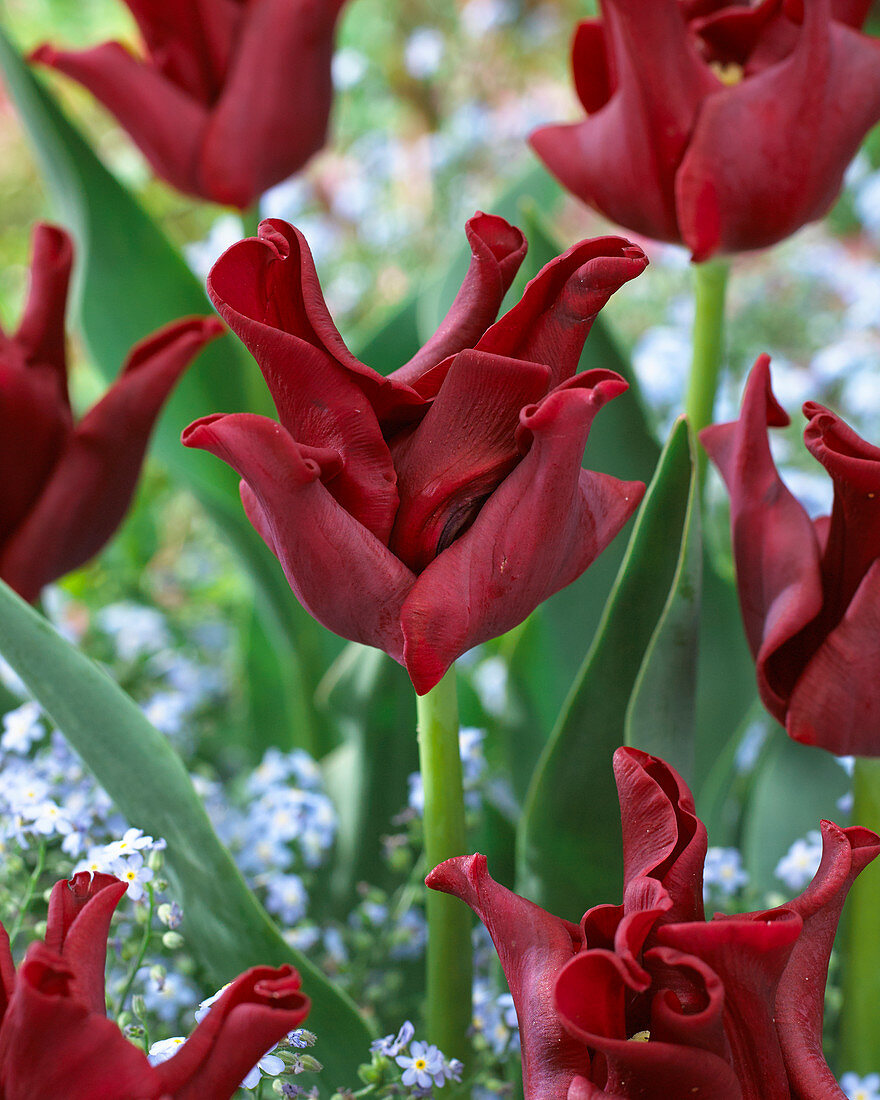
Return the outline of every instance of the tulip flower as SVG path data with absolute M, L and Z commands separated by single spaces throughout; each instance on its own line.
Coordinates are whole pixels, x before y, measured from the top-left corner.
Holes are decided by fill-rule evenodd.
M 522 234 L 500 218 L 478 213 L 466 226 L 473 258 L 461 290 L 437 332 L 409 362 L 385 378 L 350 354 L 328 314 L 306 242 L 296 229 L 280 220 L 263 221 L 259 236 L 232 246 L 216 263 L 208 279 L 209 293 L 224 319 L 255 355 L 274 398 L 280 422 L 250 414 L 219 414 L 198 420 L 183 432 L 184 444 L 209 450 L 238 470 L 246 514 L 279 559 L 298 599 L 315 618 L 343 637 L 381 648 L 406 667 L 419 695 L 433 688 L 460 653 L 519 624 L 539 603 L 579 576 L 622 527 L 640 500 L 645 486 L 580 469 L 591 422 L 601 406 L 627 388 L 622 377 L 606 369 L 574 373 L 592 321 L 613 292 L 648 263 L 640 249 L 619 237 L 584 241 L 552 261 L 527 285 L 521 301 L 495 324 L 491 324 L 526 250 Z
M 68 396 L 64 328 L 64 311 L 73 257 L 71 238 L 61 229 L 39 224 L 34 231 L 30 290 L 21 323 L 13 336 L 0 335 L 0 577 L 30 602 L 37 598 L 42 587 L 88 561 L 105 545 L 122 521 L 134 492 L 152 427 L 173 385 L 197 352 L 223 329 L 215 318 L 193 318 L 172 323 L 135 346 L 120 374 L 103 398 L 75 424 Z
M 117 119 L 141 150 L 156 174 L 185 194 L 246 209 L 266 190 L 299 170 L 325 142 L 332 95 L 331 64 L 335 26 L 344 0 L 127 0 L 143 39 L 145 56 L 139 59 L 117 41 L 82 51 L 64 51 L 43 44 L 30 59 L 52 67 L 83 84 Z
M 756 663 L 758 687 L 764 705 L 796 741 L 820 746 L 839 755 L 880 755 L 880 705 L 875 688 L 880 661 L 878 622 L 880 591 L 880 450 L 864 441 L 836 415 L 815 402 L 804 403 L 806 447 L 832 477 L 834 493 L 831 515 L 812 520 L 780 479 L 768 443 L 767 426 L 785 426 L 790 420 L 773 397 L 768 356 L 759 357 L 747 381 L 739 420 L 707 427 L 700 439 L 725 480 L 731 500 L 732 537 L 740 602 L 747 639 Z
M 844 171 L 867 131 L 880 117 L 880 44 L 858 31 L 870 7 L 868 0 L 766 0 L 750 5 L 734 0 L 599 0 L 604 19 L 581 22 L 573 43 L 574 81 L 588 118 L 578 123 L 540 128 L 529 139 L 538 156 L 569 191 L 630 231 L 689 247 L 695 260 L 772 245 L 827 212 L 841 188 Z
M 822 822 L 823 858 L 814 879 L 801 896 L 774 910 L 703 920 L 702 869 L 707 847 L 706 829 L 696 816 L 692 795 L 677 773 L 660 759 L 632 748 L 621 748 L 613 757 L 623 824 L 624 890 L 622 905 L 598 904 L 577 925 L 552 915 L 491 880 L 484 856 L 459 856 L 437 866 L 426 879 L 429 886 L 464 899 L 491 933 L 513 995 L 520 1027 L 526 1100 L 670 1100 L 674 1097 L 703 1100 L 843 1100 L 844 1096 L 825 1062 L 821 1048 L 824 989 L 832 943 L 845 898 L 854 878 L 880 851 L 880 837 L 866 829 Z
M 191 1100 L 202 1097 L 220 1100 L 231 1097 L 246 1074 L 269 1049 L 306 1018 L 311 1002 L 300 990 L 299 974 L 291 967 L 254 967 L 230 984 L 174 1056 L 158 1065 L 151 1065 L 143 1051 L 127 1040 L 105 1013 L 104 974 L 108 929 L 113 912 L 127 885 L 107 874 L 81 872 L 70 881 L 57 882 L 50 896 L 45 942 L 32 943 L 16 973 L 5 931 L 0 924 L 0 1095 L 5 1100 L 26 1100 L 54 1096 L 72 1100 Z

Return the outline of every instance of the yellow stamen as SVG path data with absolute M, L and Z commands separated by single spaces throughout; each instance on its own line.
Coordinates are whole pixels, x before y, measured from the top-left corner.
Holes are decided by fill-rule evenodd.
M 720 82 L 726 86 L 734 86 L 743 80 L 744 76 L 744 71 L 742 66 L 734 62 L 725 62 L 711 61 L 710 67 Z
M 650 1030 L 644 1030 L 638 1032 L 631 1036 L 629 1041 L 642 1042 L 648 1042 L 650 1039 Z

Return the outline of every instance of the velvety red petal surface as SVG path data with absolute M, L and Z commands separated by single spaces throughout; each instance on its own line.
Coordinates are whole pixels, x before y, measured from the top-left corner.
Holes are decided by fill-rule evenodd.
M 201 348 L 223 330 L 215 318 L 176 321 L 143 341 L 134 348 L 118 379 L 76 427 L 32 510 L 0 551 L 0 576 L 26 599 L 33 600 L 44 585 L 85 563 L 105 545 L 123 519 L 134 491 L 154 421 L 175 382 Z
M 201 154 L 200 177 L 204 193 L 215 201 L 244 208 L 253 204 L 265 190 L 296 172 L 324 144 L 332 96 L 331 63 L 335 22 L 344 0 L 253 0 L 247 5 L 231 66 L 221 95 L 208 122 Z
M 466 224 L 465 230 L 472 256 L 467 274 L 452 305 L 435 333 L 409 361 L 392 374 L 396 381 L 414 385 L 425 372 L 436 366 L 448 357 L 475 345 L 495 319 L 504 297 L 526 254 L 527 242 L 519 230 L 501 218 L 478 211 Z
M 510 988 L 520 1023 L 526 1100 L 566 1100 L 568 1087 L 574 1076 L 589 1073 L 590 1063 L 588 1052 L 564 1030 L 553 1008 L 553 989 L 556 976 L 564 965 L 582 946 L 582 935 L 578 926 L 554 916 L 495 882 L 488 873 L 484 855 L 472 855 L 448 860 L 432 870 L 425 880 L 428 887 L 457 896 L 473 909 L 490 933 Z
M 698 261 L 718 250 L 730 252 L 770 246 L 809 221 L 824 215 L 841 188 L 843 173 L 868 129 L 880 118 L 880 44 L 833 20 L 830 0 L 815 0 L 807 6 L 796 46 L 788 57 L 733 86 L 716 92 L 704 101 L 676 179 L 676 208 L 682 238 Z M 729 136 L 735 133 L 749 136 L 732 148 Z
M 621 237 L 600 237 L 580 242 L 549 262 L 527 285 L 519 302 L 490 328 L 476 345 L 477 350 L 548 365 L 551 370 L 549 387 L 554 387 L 571 377 L 577 369 L 583 346 L 595 318 L 614 292 L 643 271 L 649 262 L 639 247 Z
M 47 45 L 39 47 L 31 56 L 31 60 L 52 67 L 83 85 L 110 111 L 139 147 L 156 174 L 187 194 L 200 195 L 199 158 L 201 143 L 208 116 L 205 108 L 154 68 L 138 60 L 118 43 L 108 43 L 80 52 L 61 51 Z
M 677 0 L 657 0 L 647 5 L 638 0 L 607 0 L 603 7 L 605 40 L 609 59 L 599 72 L 610 71 L 615 87 L 610 99 L 583 123 L 541 128 L 529 137 L 532 147 L 563 186 L 613 220 L 635 232 L 663 240 L 679 241 L 674 192 L 675 177 L 703 97 L 718 88 L 718 82 L 692 47 Z M 575 81 L 591 103 L 599 99 L 582 76 Z M 574 58 L 579 63 L 596 55 L 578 49 Z
M 73 997 L 91 1011 L 102 1015 L 106 1013 L 104 981 L 107 939 L 111 919 L 117 905 L 127 889 L 127 884 L 109 874 L 80 872 L 69 881 L 62 880 L 56 883 L 50 895 L 44 941 L 47 949 L 62 957 L 71 974 L 70 992 Z
M 626 387 L 614 372 L 597 370 L 578 375 L 520 414 L 519 443 L 529 451 L 484 505 L 471 527 L 421 573 L 401 609 L 405 663 L 417 692 L 423 694 L 436 684 L 457 657 L 474 645 L 514 628 L 542 601 L 578 577 L 614 537 L 638 505 L 645 487 L 581 469 L 581 460 L 593 418 L 600 407 Z
M 70 278 L 73 262 L 73 241 L 64 230 L 41 222 L 34 229 L 33 234 L 29 289 L 25 306 L 14 340 L 22 350 L 25 360 L 30 367 L 47 368 L 53 372 L 61 402 L 67 404 L 67 378 L 65 336 L 65 312 Z M 3 344 L 0 338 L 0 356 Z
M 739 421 L 708 427 L 700 433 L 701 442 L 725 480 L 730 497 L 732 533 L 738 592 L 747 639 L 756 661 L 759 688 L 764 705 L 783 723 L 790 693 L 803 667 L 802 655 L 786 646 L 820 614 L 823 597 L 818 542 L 808 515 L 779 478 L 768 444 L 766 425 L 783 425 L 788 419 L 772 397 L 768 356 L 759 357 L 748 379 Z
M 365 527 L 339 505 L 321 479 L 324 468 L 338 472 L 338 456 L 333 455 L 333 465 L 328 467 L 328 453 L 301 446 L 279 425 L 270 419 L 249 414 L 218 415 L 198 420 L 183 432 L 183 444 L 208 450 L 235 468 L 250 488 L 263 515 L 258 528 L 278 557 L 293 591 L 306 609 L 320 622 L 341 636 L 383 649 L 398 661 L 403 657 L 403 641 L 399 620 L 401 606 L 413 583 L 413 574 Z
M 236 978 L 212 1006 L 208 1014 L 172 1058 L 154 1067 L 166 1090 L 177 1100 L 203 1100 L 208 1097 L 224 1098 L 230 1096 L 253 1066 L 289 1032 L 303 1022 L 310 1010 L 310 999 L 300 991 L 300 976 L 292 966 L 286 965 L 279 968 L 255 967 Z
M 156 1100 L 164 1095 L 161 1082 L 142 1051 L 125 1039 L 114 1022 L 79 1003 L 71 994 L 72 973 L 63 960 L 40 943 L 31 945 L 17 975 L 16 988 L 0 1028 L 0 1092 L 6 1100 L 35 1100 L 39 1097 L 62 1097 L 66 1100 Z

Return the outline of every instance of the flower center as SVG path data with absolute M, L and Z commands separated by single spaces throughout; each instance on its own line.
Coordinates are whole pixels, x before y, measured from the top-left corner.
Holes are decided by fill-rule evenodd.
M 414 1061 L 414 1067 L 418 1070 L 424 1070 L 426 1067 L 426 1060 L 422 1058 L 419 1058 Z
M 629 1041 L 638 1042 L 648 1042 L 650 1039 L 650 1030 L 641 1030 L 630 1037 Z
M 733 86 L 741 82 L 744 77 L 744 71 L 742 66 L 735 62 L 729 62 L 711 61 L 709 64 L 713 72 L 722 84 L 726 86 Z

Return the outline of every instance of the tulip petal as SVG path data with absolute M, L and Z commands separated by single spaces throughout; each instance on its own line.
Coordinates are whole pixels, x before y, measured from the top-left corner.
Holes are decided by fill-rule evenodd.
M 613 59 L 608 56 L 604 28 L 600 19 L 582 21 L 577 27 L 572 46 L 572 68 L 577 94 L 586 112 L 592 114 L 599 110 L 607 103 L 614 91 L 615 83 L 611 67 Z
M 786 729 L 790 736 L 801 743 L 818 745 L 838 755 L 880 755 L 880 699 L 877 692 L 865 687 L 876 683 L 880 669 L 880 561 L 875 561 L 863 580 L 840 622 L 823 640 L 799 676 L 793 688 L 785 721 Z
M 11 341 L 4 347 L 0 346 L 0 478 L 3 488 L 0 498 L 0 553 L 38 498 L 72 432 L 72 419 L 69 408 L 60 398 L 53 371 L 30 367 L 24 361 L 19 347 Z
M 56 883 L 50 895 L 45 942 L 47 948 L 63 958 L 72 975 L 71 994 L 91 1011 L 103 1015 L 106 1011 L 104 983 L 107 941 L 110 922 L 117 905 L 127 889 L 127 884 L 109 874 L 80 872 L 68 882 L 63 880 Z
M 415 385 L 423 374 L 450 356 L 475 345 L 496 318 L 498 310 L 525 256 L 528 245 L 522 233 L 502 218 L 479 211 L 466 222 L 465 230 L 472 255 L 469 269 L 452 305 L 435 333 L 407 363 L 392 374 L 395 381 Z M 433 398 L 434 392 L 423 395 Z
M 732 252 L 769 246 L 788 236 L 805 223 L 824 215 L 841 189 L 844 170 L 870 127 L 880 118 L 880 43 L 832 19 L 830 0 L 816 0 L 805 7 L 805 17 L 795 48 L 787 58 L 733 86 L 716 91 L 704 101 L 675 182 L 676 207 L 682 238 L 697 260 L 704 260 L 717 250 Z M 731 153 L 730 135 L 738 133 L 750 136 Z
M 532 134 L 529 141 L 538 156 L 567 189 L 615 221 L 649 237 L 679 241 L 674 194 L 674 178 L 686 148 L 702 98 L 717 87 L 718 82 L 692 46 L 676 0 L 654 0 L 649 5 L 637 0 L 605 0 L 603 10 L 608 59 L 606 67 L 614 73 L 615 89 L 608 102 L 581 124 L 543 127 Z M 628 166 L 622 175 L 620 165 Z
M 4 926 L 0 923 L 0 1029 L 2 1024 L 5 1013 L 13 994 L 15 983 L 15 966 L 12 957 L 9 937 Z
M 449 859 L 432 870 L 425 880 L 429 887 L 458 897 L 471 907 L 490 933 L 510 988 L 520 1025 L 526 1100 L 566 1100 L 568 1086 L 574 1075 L 589 1074 L 589 1054 L 565 1032 L 553 1008 L 553 989 L 556 976 L 583 944 L 579 926 L 554 916 L 495 882 L 488 874 L 485 855 L 472 855 Z
M 388 547 L 415 573 L 419 573 L 470 525 L 486 498 L 495 490 L 521 458 L 514 439 L 521 409 L 546 395 L 550 370 L 546 366 L 474 351 L 463 351 L 454 357 L 440 391 L 420 425 L 397 447 L 391 446 L 401 500 Z
M 831 822 L 822 821 L 823 857 L 813 881 L 801 895 L 787 905 L 803 919 L 803 930 L 793 949 L 789 963 L 779 984 L 776 1002 L 776 1024 L 793 1094 L 801 1100 L 843 1100 L 843 1095 L 825 1060 L 822 1050 L 822 1030 L 826 981 L 830 954 L 845 899 L 855 878 L 880 852 L 880 838 L 869 830 L 858 827 L 840 829 Z
M 215 318 L 185 320 L 173 323 L 135 346 L 118 379 L 78 424 L 35 505 L 0 553 L 0 575 L 26 599 L 33 600 L 44 585 L 85 563 L 102 548 L 119 525 L 130 503 L 154 421 L 172 386 L 198 351 L 223 330 Z
M 212 106 L 222 87 L 232 51 L 237 40 L 244 13 L 242 4 L 237 0 L 124 0 L 136 21 L 150 56 L 151 64 L 172 82 L 206 107 Z
M 201 139 L 208 117 L 204 107 L 149 65 L 138 60 L 119 43 L 112 42 L 79 52 L 60 51 L 49 45 L 42 45 L 31 54 L 30 61 L 52 67 L 83 85 L 112 113 L 138 146 L 156 174 L 185 193 L 199 195 L 198 166 Z
M 551 369 L 550 388 L 575 375 L 583 346 L 595 318 L 614 292 L 641 273 L 648 264 L 647 258 L 639 247 L 620 237 L 601 237 L 580 242 L 548 263 L 527 285 L 520 301 L 490 328 L 476 345 L 475 349 L 535 363 L 546 363 Z
M 774 1020 L 777 988 L 802 926 L 801 918 L 787 908 L 749 917 L 733 917 L 706 923 L 694 922 L 664 926 L 657 933 L 660 943 L 699 958 L 717 974 L 724 987 L 725 1026 L 733 1066 L 742 1091 L 742 1100 L 764 1100 L 769 1096 L 788 1096 L 788 1079 Z
M 866 442 L 837 416 L 817 403 L 807 401 L 803 411 L 809 421 L 803 434 L 807 449 L 827 470 L 834 482 L 834 501 L 822 561 L 825 606 L 823 612 L 823 624 L 830 630 L 842 616 L 871 565 L 880 556 L 880 449 Z
M 212 113 L 205 134 L 200 171 L 202 189 L 216 201 L 244 208 L 253 204 L 263 192 L 298 170 L 324 143 L 332 97 L 331 66 L 334 27 L 342 0 L 250 0 L 222 94 Z
M 619 794 L 623 835 L 625 891 L 627 885 L 645 877 L 657 880 L 668 893 L 674 904 L 657 919 L 657 924 L 703 920 L 702 873 L 707 847 L 706 828 L 696 815 L 693 795 L 675 770 L 659 758 L 625 746 L 614 753 L 614 772 Z
M 488 500 L 467 532 L 436 558 L 417 579 L 401 610 L 405 663 L 417 692 L 422 695 L 439 681 L 452 662 L 466 650 L 489 638 L 499 636 L 523 621 L 538 604 L 579 576 L 618 532 L 640 502 L 645 486 L 581 469 L 581 459 L 592 420 L 601 405 L 624 390 L 626 383 L 611 371 L 586 371 L 558 387 L 537 405 L 521 411 L 519 439 L 532 438 L 528 453 Z
M 192 423 L 183 433 L 183 444 L 208 450 L 231 465 L 247 482 L 262 512 L 262 523 L 257 528 L 277 555 L 295 595 L 314 618 L 341 636 L 382 649 L 400 662 L 404 644 L 399 623 L 400 609 L 415 577 L 379 540 L 339 505 L 321 480 L 320 452 L 296 443 L 282 427 L 270 419 L 250 414 L 217 414 Z
M 799 636 L 819 614 L 823 600 L 818 541 L 807 513 L 781 481 L 770 453 L 766 427 L 787 423 L 787 418 L 772 396 L 768 356 L 759 357 L 747 381 L 740 418 L 735 422 L 711 426 L 700 432 L 700 440 L 725 480 L 730 495 L 732 535 L 739 597 L 746 635 L 756 663 L 759 689 L 764 705 L 783 723 L 788 699 L 803 665 L 802 655 L 796 648 Z
M 229 248 L 215 264 L 208 278 L 208 292 L 222 317 L 254 355 L 263 371 L 282 423 L 292 437 L 305 446 L 335 449 L 343 459 L 343 470 L 329 489 L 342 506 L 384 543 L 388 539 L 398 504 L 394 467 L 379 424 L 383 414 L 400 403 L 417 410 L 426 403 L 408 387 L 390 382 L 357 360 L 346 347 L 327 310 L 308 245 L 297 229 L 280 220 L 265 220 L 260 227 L 260 237 L 247 239 Z
M 230 1097 L 250 1069 L 290 1031 L 298 1026 L 308 1015 L 311 1000 L 300 991 L 300 976 L 292 966 L 286 965 L 279 968 L 255 967 L 241 975 L 224 991 L 192 1034 L 170 1059 L 156 1066 L 155 1070 L 167 1093 L 173 1093 L 175 1100 L 202 1100 L 207 1097 Z
M 30 271 L 30 284 L 26 304 L 14 339 L 23 351 L 25 359 L 30 366 L 51 369 L 62 403 L 67 404 L 67 375 L 65 341 L 65 311 L 73 258 L 73 244 L 69 235 L 59 228 L 42 223 L 36 226 L 33 233 L 32 256 Z
M 122 1036 L 118 1027 L 102 1013 L 91 1012 L 71 994 L 72 974 L 63 960 L 40 943 L 33 943 L 18 971 L 16 986 L 0 1030 L 0 1092 L 6 1100 L 33 1100 L 37 1097 L 62 1097 L 66 1100 L 155 1100 L 162 1096 L 161 1082 L 142 1051 Z

